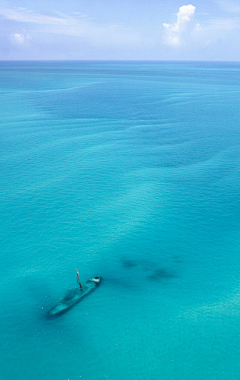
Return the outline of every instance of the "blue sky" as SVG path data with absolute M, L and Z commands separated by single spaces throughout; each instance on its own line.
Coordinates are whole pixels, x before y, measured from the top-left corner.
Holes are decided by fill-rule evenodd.
M 172 0 L 70 0 L 63 2 L 52 0 L 19 0 L 8 1 L 2 0 L 0 4 L 0 60 L 33 59 L 67 59 L 92 60 L 204 60 L 240 61 L 240 0 L 192 0 L 188 2 Z

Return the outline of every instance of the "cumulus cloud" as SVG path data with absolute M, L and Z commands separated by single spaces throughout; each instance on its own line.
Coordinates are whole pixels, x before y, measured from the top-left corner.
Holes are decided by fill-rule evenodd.
M 10 39 L 11 43 L 15 45 L 16 46 L 21 46 L 23 47 L 28 45 L 28 43 L 31 39 L 30 35 L 27 34 L 25 29 L 24 31 L 24 29 L 20 31 L 22 32 L 17 33 L 13 33 L 10 35 Z
M 192 21 L 195 13 L 196 7 L 190 4 L 188 5 L 184 5 L 180 7 L 177 16 L 177 22 L 173 24 L 163 23 L 163 26 L 165 30 L 164 37 L 164 43 L 173 47 L 177 47 L 183 44 L 188 37 L 190 32 L 191 33 L 194 29 L 199 28 L 199 24 L 194 25 Z
M 16 42 L 20 44 L 22 44 L 24 41 L 24 35 L 22 34 L 16 33 L 13 35 L 15 42 Z
M 225 13 L 221 18 L 211 18 L 211 16 L 205 17 L 205 14 L 201 14 L 201 25 L 194 20 L 196 9 L 195 5 L 190 4 L 181 6 L 177 14 L 177 21 L 171 24 L 165 23 L 163 25 L 164 29 L 163 42 L 166 46 L 172 47 L 174 54 L 187 51 L 196 52 L 202 49 L 208 49 L 209 54 L 211 53 L 209 46 L 213 47 L 218 45 L 225 46 L 229 43 L 231 47 L 233 38 L 238 42 L 240 38 L 240 19 L 237 15 L 227 18 Z

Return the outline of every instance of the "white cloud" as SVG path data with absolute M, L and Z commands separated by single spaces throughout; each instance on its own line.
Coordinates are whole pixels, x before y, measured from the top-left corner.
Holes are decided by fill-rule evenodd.
M 199 28 L 199 24 L 193 25 L 192 20 L 195 13 L 196 7 L 190 4 L 188 5 L 184 5 L 180 7 L 177 16 L 177 22 L 173 24 L 162 23 L 165 30 L 164 39 L 164 43 L 173 47 L 181 46 L 185 41 L 185 40 L 189 38 L 189 34 L 196 28 Z
M 15 42 L 19 43 L 17 44 L 22 44 L 24 41 L 24 35 L 22 34 L 16 33 L 13 35 L 14 37 Z
M 14 45 L 20 47 L 25 47 L 29 46 L 29 41 L 31 40 L 31 36 L 27 33 L 25 29 L 23 29 L 20 31 L 15 33 L 11 33 L 9 36 L 9 41 Z

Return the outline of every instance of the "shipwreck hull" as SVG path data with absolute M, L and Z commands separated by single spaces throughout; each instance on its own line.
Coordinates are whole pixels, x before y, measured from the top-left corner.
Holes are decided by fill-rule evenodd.
M 48 311 L 47 316 L 48 318 L 56 317 L 61 315 L 69 310 L 77 304 L 84 298 L 94 291 L 99 285 L 101 280 L 99 276 L 91 279 L 86 282 L 82 287 L 82 291 L 78 288 L 70 290 L 62 300 L 56 305 Z

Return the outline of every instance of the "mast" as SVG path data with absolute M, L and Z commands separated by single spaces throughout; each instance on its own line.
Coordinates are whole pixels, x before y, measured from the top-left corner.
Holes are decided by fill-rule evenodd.
M 79 285 L 82 292 L 82 288 L 79 276 L 79 273 L 76 267 L 75 271 L 76 271 L 79 284 Z

